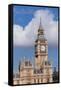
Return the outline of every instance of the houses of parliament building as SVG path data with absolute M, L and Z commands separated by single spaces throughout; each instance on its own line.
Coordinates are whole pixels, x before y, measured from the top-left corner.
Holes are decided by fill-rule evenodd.
M 19 64 L 18 68 L 19 66 L 18 77 L 14 77 L 13 80 L 13 84 L 15 85 L 28 84 L 32 84 L 45 83 L 49 83 L 53 82 L 52 75 L 53 71 L 51 62 L 48 60 L 48 42 L 44 35 L 44 31 L 42 27 L 41 26 L 40 24 L 38 31 L 37 38 L 35 41 L 35 46 L 34 44 L 35 50 L 35 52 L 34 63 L 30 62 L 33 60 L 27 60 L 25 59 L 21 61 L 23 62 L 19 63 Z

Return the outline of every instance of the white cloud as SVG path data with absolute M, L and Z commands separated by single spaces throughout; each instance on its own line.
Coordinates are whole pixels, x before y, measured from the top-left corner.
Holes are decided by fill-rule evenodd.
M 13 40 L 14 38 L 14 45 L 21 46 L 32 46 L 33 45 L 37 35 L 37 31 L 39 27 L 40 21 L 40 17 L 41 19 L 41 23 L 43 28 L 45 32 L 46 38 L 48 39 L 48 43 L 52 45 L 57 45 L 57 40 L 58 42 L 57 38 L 58 40 L 58 21 L 54 21 L 54 15 L 52 13 L 51 14 L 49 10 L 39 10 L 34 13 L 34 18 L 32 18 L 32 19 L 24 29 L 23 28 L 22 26 L 17 25 L 13 25 L 14 36 Z

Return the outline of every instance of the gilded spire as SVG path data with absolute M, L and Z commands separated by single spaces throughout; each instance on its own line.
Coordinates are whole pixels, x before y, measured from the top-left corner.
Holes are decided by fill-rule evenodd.
M 38 35 L 44 35 L 44 31 L 42 27 L 41 18 L 40 21 L 38 32 Z
M 38 32 L 38 38 L 40 39 L 44 39 L 44 31 L 42 27 L 41 20 L 40 18 L 40 22 Z
M 43 29 L 42 28 L 41 17 L 40 20 L 39 29 Z

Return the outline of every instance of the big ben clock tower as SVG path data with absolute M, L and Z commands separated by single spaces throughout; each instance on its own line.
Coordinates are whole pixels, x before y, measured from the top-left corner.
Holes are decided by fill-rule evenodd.
M 38 68 L 42 67 L 43 62 L 48 60 L 48 43 L 45 37 L 43 27 L 42 29 L 41 22 L 38 30 L 37 38 L 35 42 L 35 66 Z

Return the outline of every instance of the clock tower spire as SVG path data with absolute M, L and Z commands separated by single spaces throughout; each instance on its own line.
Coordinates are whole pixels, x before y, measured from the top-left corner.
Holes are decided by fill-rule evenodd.
M 38 36 L 37 34 L 39 40 L 44 40 L 45 38 L 44 31 L 42 27 L 41 20 L 40 21 L 38 32 Z
M 40 23 L 38 31 L 37 38 L 35 42 L 35 66 L 39 68 L 42 66 L 43 62 L 48 60 L 48 43 L 45 37 L 44 32 L 44 31 L 41 24 L 41 20 L 40 19 Z

